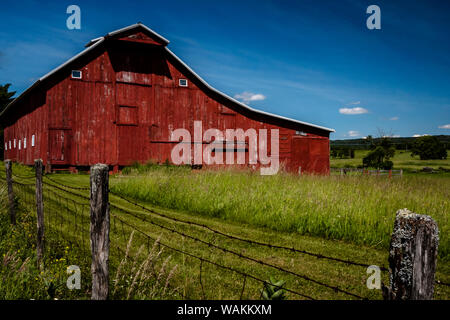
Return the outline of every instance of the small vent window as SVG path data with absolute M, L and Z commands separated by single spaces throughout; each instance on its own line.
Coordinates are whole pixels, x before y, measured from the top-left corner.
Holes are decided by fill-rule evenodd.
M 34 147 L 35 145 L 35 135 L 32 135 L 32 137 L 31 146 Z
M 72 70 L 71 77 L 75 79 L 81 79 L 82 77 L 82 72 L 79 70 Z
M 304 132 L 302 131 L 296 131 L 295 135 L 296 134 L 297 135 L 304 136 L 308 135 Z
M 27 141 L 25 137 L 23 140 L 23 148 L 26 149 L 27 143 L 26 145 Z
M 179 79 L 179 86 L 183 87 L 187 87 L 188 85 L 188 80 L 186 79 Z
M 9 150 L 8 149 L 7 143 L 5 143 L 5 151 Z

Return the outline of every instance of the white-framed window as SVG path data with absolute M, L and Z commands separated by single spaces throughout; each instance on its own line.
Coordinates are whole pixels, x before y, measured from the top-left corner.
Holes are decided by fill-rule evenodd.
M 186 79 L 179 79 L 179 86 L 184 87 L 188 87 L 188 80 Z
M 21 141 L 19 138 L 18 145 L 18 149 L 21 150 Z
M 8 149 L 8 146 L 6 142 L 5 143 L 5 151 L 9 150 Z
M 11 140 L 9 140 L 9 149 L 11 149 Z
M 26 149 L 26 141 L 27 141 L 25 137 L 23 140 L 23 148 Z
M 14 141 L 14 150 L 16 147 L 16 139 L 14 139 L 13 143 Z
M 72 70 L 71 73 L 71 78 L 77 79 L 81 79 L 82 77 L 82 71 L 80 70 Z
M 31 146 L 34 147 L 35 145 L 35 135 L 32 135 L 32 137 Z

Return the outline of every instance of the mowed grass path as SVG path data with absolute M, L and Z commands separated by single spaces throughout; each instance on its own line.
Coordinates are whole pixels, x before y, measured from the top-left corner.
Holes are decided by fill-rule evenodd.
M 245 173 L 192 171 L 179 168 L 157 167 L 144 174 L 111 177 L 110 186 L 113 191 L 133 199 L 170 217 L 201 223 L 224 232 L 258 241 L 287 246 L 363 263 L 387 266 L 387 251 L 383 241 L 355 241 L 338 241 L 315 236 L 302 235 L 300 229 L 288 227 L 283 217 L 306 216 L 308 212 L 289 209 L 296 201 L 294 195 L 299 190 L 310 207 L 328 208 L 329 204 L 319 205 L 324 194 L 313 202 L 317 188 L 327 180 L 317 177 L 298 178 L 289 176 L 261 177 Z M 249 262 L 160 228 L 141 219 L 146 219 L 215 244 L 261 260 L 371 299 L 381 299 L 380 290 L 367 290 L 365 283 L 367 276 L 365 268 L 347 265 L 292 252 L 251 245 L 219 236 L 198 228 L 177 224 L 172 221 L 153 215 L 111 195 L 110 202 L 133 212 L 136 217 L 113 209 L 111 214 L 149 234 L 174 247 L 257 276 L 263 279 L 273 276 L 287 281 L 287 287 L 318 299 L 347 299 L 351 297 L 255 263 Z M 171 266 L 177 265 L 178 269 L 174 285 L 180 289 L 181 296 L 188 299 L 237 299 L 241 297 L 258 300 L 262 284 L 247 278 L 245 289 L 242 294 L 243 276 L 206 264 L 202 264 L 202 284 L 200 284 L 199 260 L 165 249 L 165 256 L 171 256 Z M 123 255 L 131 228 L 121 226 L 113 218 L 111 224 L 111 256 L 112 272 Z M 79 175 L 59 174 L 50 176 L 55 180 L 68 185 L 85 187 L 89 185 L 89 175 Z M 67 222 L 73 221 L 74 216 L 61 205 L 64 201 L 47 201 L 45 208 L 47 218 L 57 213 L 65 216 Z M 439 258 L 437 278 L 449 283 L 450 277 L 449 265 Z M 67 237 L 80 242 L 79 230 L 75 233 L 69 222 L 56 227 Z M 450 295 L 449 287 L 437 286 L 435 297 L 439 299 L 448 299 Z M 145 237 L 135 236 L 134 251 L 141 245 L 149 245 Z M 338 227 L 342 216 L 339 211 L 330 223 Z M 257 213 L 253 219 L 248 217 L 262 207 L 266 208 L 266 216 Z M 344 181 L 331 178 L 336 190 Z M 59 190 L 53 190 L 63 196 L 84 202 Z M 85 233 L 88 229 L 88 212 L 84 211 Z M 334 200 L 338 199 L 339 192 L 333 198 L 333 189 L 327 189 Z M 388 283 L 387 274 L 383 271 L 383 282 Z M 228 208 L 234 208 L 234 214 L 226 214 Z M 249 208 L 238 215 L 239 208 Z M 268 223 L 275 216 L 278 223 Z M 299 299 L 294 295 L 289 293 L 289 299 Z M 76 191 L 87 197 L 89 192 Z M 270 187 L 279 189 L 273 195 Z M 389 224 L 389 235 L 392 228 L 393 219 Z M 338 202 L 336 208 L 345 203 Z M 156 195 L 149 198 L 151 191 Z M 273 213 L 280 210 L 278 217 Z M 327 218 L 323 215 L 317 221 Z M 344 190 L 351 191 L 348 185 Z M 258 192 L 251 189 L 256 186 Z M 219 187 L 224 184 L 228 187 Z M 363 222 L 362 227 L 368 224 Z

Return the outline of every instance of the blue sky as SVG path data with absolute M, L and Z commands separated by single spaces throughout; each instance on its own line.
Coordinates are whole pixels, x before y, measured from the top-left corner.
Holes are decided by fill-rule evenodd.
M 20 93 L 40 77 L 80 51 L 89 40 L 114 30 L 140 21 L 170 40 L 169 48 L 173 51 L 214 87 L 258 109 L 336 129 L 331 139 L 356 138 L 371 134 L 377 136 L 380 131 L 394 136 L 410 136 L 424 134 L 450 134 L 450 2 L 437 0 L 425 1 L 366 1 L 360 0 L 324 1 L 174 1 L 46 1 L 7 1 L 2 1 L 0 16 L 0 84 L 12 83 L 12 88 Z M 68 30 L 66 26 L 66 7 L 76 3 L 81 9 L 81 30 Z M 367 8 L 372 3 L 381 8 L 381 30 L 370 30 L 366 28 Z

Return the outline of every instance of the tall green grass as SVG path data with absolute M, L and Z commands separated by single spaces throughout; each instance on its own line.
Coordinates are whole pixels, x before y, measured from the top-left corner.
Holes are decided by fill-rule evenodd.
M 261 176 L 257 173 L 225 171 L 192 171 L 184 169 L 175 170 L 170 167 L 152 167 L 147 167 L 139 174 L 139 167 L 131 171 L 134 175 L 113 180 L 111 187 L 112 191 L 158 206 L 185 211 L 200 215 L 216 217 L 239 223 L 245 223 L 275 230 L 349 241 L 388 248 L 396 211 L 401 208 L 407 208 L 417 213 L 430 215 L 437 221 L 440 229 L 440 239 L 439 256 L 447 260 L 449 253 L 448 221 L 450 190 L 450 178 L 444 177 L 405 176 L 400 178 L 354 176 L 340 177 L 304 176 L 300 177 L 286 174 L 271 176 Z

